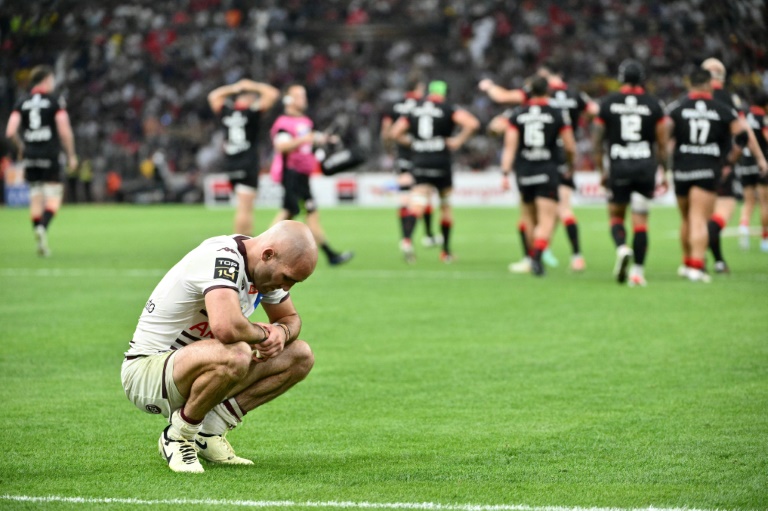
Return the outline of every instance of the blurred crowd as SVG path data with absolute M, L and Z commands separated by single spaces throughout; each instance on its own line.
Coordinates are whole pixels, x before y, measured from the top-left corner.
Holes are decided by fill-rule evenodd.
M 486 76 L 507 87 L 517 87 L 544 61 L 558 62 L 568 82 L 596 98 L 617 86 L 613 76 L 620 60 L 634 56 L 647 66 L 650 90 L 669 100 L 684 91 L 684 71 L 710 55 L 722 59 L 729 71 L 729 85 L 746 96 L 753 88 L 768 88 L 768 16 L 763 0 L 716 2 L 701 0 L 365 0 L 312 2 L 303 0 L 156 0 L 81 2 L 70 0 L 0 3 L 0 109 L 4 123 L 32 67 L 40 63 L 54 64 L 73 124 L 79 156 L 87 164 L 97 199 L 110 195 L 119 199 L 124 188 L 162 185 L 165 200 L 195 200 L 189 192 L 199 187 L 201 174 L 216 171 L 220 156 L 220 138 L 216 134 L 216 120 L 205 102 L 208 91 L 246 76 L 282 88 L 297 81 L 308 88 L 311 115 L 320 129 L 329 129 L 368 152 L 370 170 L 386 170 L 390 164 L 379 143 L 379 122 L 389 104 L 401 97 L 409 71 L 418 68 L 450 84 L 449 101 L 465 106 L 485 122 L 501 110 L 476 89 L 477 82 Z M 481 133 L 457 158 L 459 166 L 480 171 L 497 162 L 498 142 Z M 269 143 L 264 143 L 264 163 L 269 164 Z M 589 167 L 588 157 L 579 165 Z M 266 118 L 265 133 L 272 119 Z

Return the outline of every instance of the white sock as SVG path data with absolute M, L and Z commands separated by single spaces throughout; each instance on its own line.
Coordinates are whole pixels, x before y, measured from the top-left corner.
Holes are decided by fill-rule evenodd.
M 192 440 L 202 428 L 202 423 L 196 424 L 191 424 L 185 421 L 181 416 L 180 410 L 176 410 L 172 415 L 170 421 L 170 427 L 168 431 L 168 436 L 172 439 L 176 440 L 181 439 Z
M 210 435 L 222 435 L 229 430 L 233 429 L 239 425 L 242 421 L 242 417 L 245 415 L 237 404 L 234 398 L 230 398 L 214 407 L 206 416 L 202 424 L 201 432 Z

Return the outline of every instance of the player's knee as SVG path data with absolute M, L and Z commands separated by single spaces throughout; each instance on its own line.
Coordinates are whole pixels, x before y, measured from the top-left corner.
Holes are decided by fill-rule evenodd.
M 314 355 L 308 343 L 302 340 L 296 340 L 290 344 L 290 349 L 293 359 L 291 366 L 296 373 L 303 379 L 310 372 L 314 365 Z
M 223 377 L 233 382 L 241 380 L 247 375 L 250 367 L 253 352 L 250 346 L 244 342 L 240 342 L 228 346 L 223 357 L 216 370 Z

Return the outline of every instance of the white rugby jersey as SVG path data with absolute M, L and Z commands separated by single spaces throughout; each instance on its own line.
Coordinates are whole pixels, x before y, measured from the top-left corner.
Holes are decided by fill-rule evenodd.
M 278 289 L 261 295 L 250 281 L 245 248 L 242 242 L 249 237 L 237 235 L 208 238 L 189 253 L 169 270 L 153 291 L 142 312 L 126 357 L 155 354 L 179 349 L 197 340 L 213 338 L 205 308 L 205 294 L 214 289 L 225 287 L 237 290 L 242 312 L 248 318 L 260 302 L 276 304 L 288 298 L 288 292 Z

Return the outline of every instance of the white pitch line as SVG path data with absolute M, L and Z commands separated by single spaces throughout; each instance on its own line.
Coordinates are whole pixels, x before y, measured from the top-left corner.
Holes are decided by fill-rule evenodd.
M 549 506 L 461 504 L 443 504 L 431 502 L 412 503 L 402 502 L 386 503 L 342 501 L 268 501 L 205 499 L 160 499 L 154 500 L 127 498 L 109 498 L 13 495 L 7 494 L 0 496 L 0 500 L 39 503 L 107 504 L 123 504 L 140 506 L 169 505 L 233 506 L 251 508 L 326 508 L 349 509 L 383 509 L 441 511 L 708 511 L 695 508 L 670 508 L 656 507 L 634 508 L 616 508 Z
M 2 268 L 0 271 L 0 277 L 72 277 L 76 278 L 83 277 L 95 277 L 99 276 L 116 277 L 138 277 L 161 276 L 165 274 L 165 271 L 157 269 L 116 269 L 94 268 L 41 268 L 37 269 L 21 268 Z
M 42 277 L 46 278 L 59 277 L 69 277 L 73 278 L 105 276 L 110 277 L 155 277 L 164 275 L 165 271 L 158 269 L 141 269 L 65 268 L 57 269 L 1 268 L 0 277 Z M 346 269 L 333 272 L 334 276 L 356 277 L 384 279 L 401 278 L 470 280 L 475 279 L 497 279 L 506 273 L 503 269 L 498 272 L 477 272 L 422 270 L 362 270 Z

